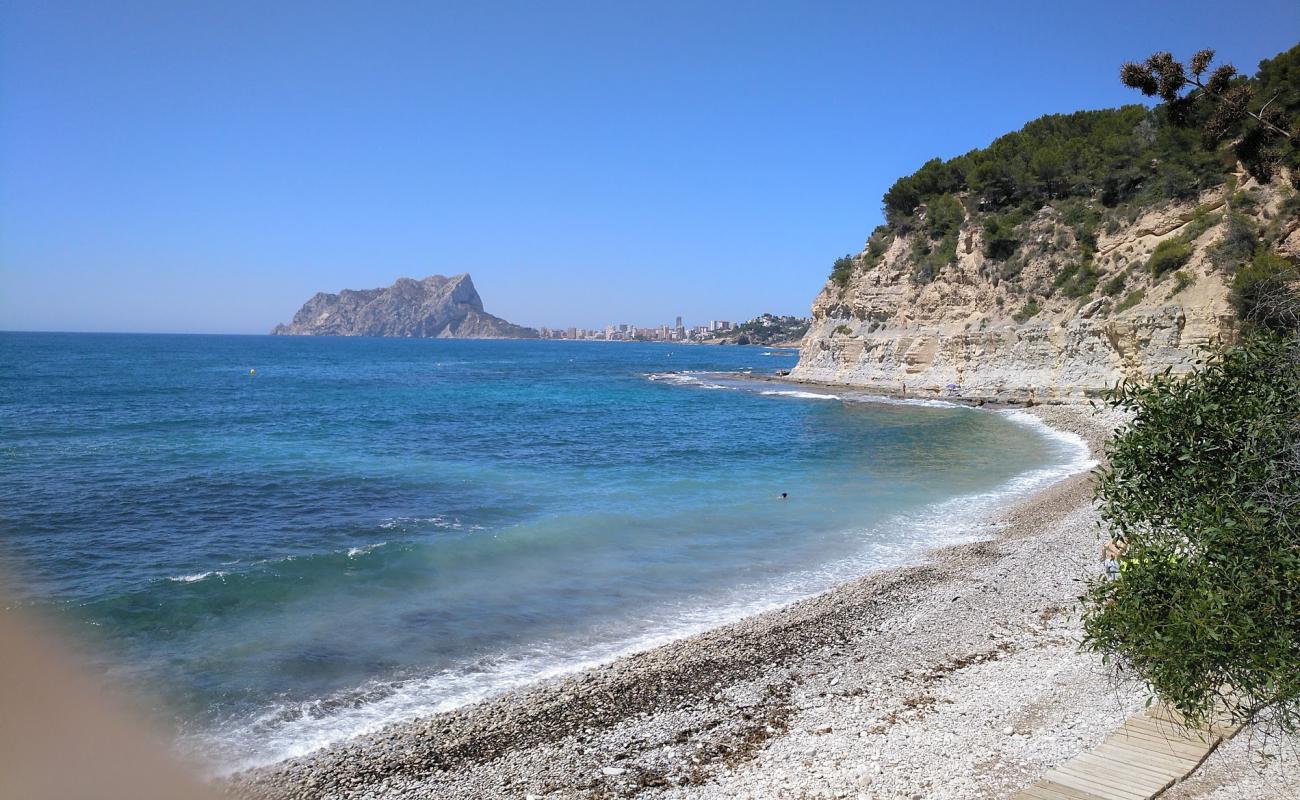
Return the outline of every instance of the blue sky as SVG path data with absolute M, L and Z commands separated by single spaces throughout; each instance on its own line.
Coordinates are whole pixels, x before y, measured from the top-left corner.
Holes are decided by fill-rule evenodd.
M 491 311 L 521 324 L 553 325 L 747 318 L 763 311 L 805 314 L 836 256 L 857 249 L 880 218 L 880 194 L 931 156 L 959 155 L 1044 114 L 1138 101 L 1116 78 L 1119 61 L 1167 48 L 1182 56 L 1209 45 L 1245 70 L 1300 40 L 1300 11 L 1293 2 L 1251 2 L 1248 22 L 1224 18 L 1223 3 L 790 3 L 616 2 L 565 3 L 19 2 L 4 1 L 0 16 L 0 329 L 261 333 L 289 317 L 314 291 L 387 285 L 397 277 L 469 271 Z

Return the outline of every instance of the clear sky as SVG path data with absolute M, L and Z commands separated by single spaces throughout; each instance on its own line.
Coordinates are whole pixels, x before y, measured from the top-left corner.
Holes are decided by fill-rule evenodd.
M 747 318 L 763 311 L 805 314 L 836 256 L 857 250 L 880 218 L 880 197 L 892 181 L 934 156 L 955 156 L 1041 115 L 1139 101 L 1116 80 L 1119 61 L 1167 48 L 1182 56 L 1209 45 L 1245 70 L 1300 40 L 1300 7 L 1292 0 L 1251 2 L 1238 15 L 1222 2 L 971 3 L 675 2 L 249 2 L 0 0 L 0 329 L 264 333 L 317 291 L 387 285 L 398 277 L 470 271 L 489 311 L 521 324 L 553 325 Z

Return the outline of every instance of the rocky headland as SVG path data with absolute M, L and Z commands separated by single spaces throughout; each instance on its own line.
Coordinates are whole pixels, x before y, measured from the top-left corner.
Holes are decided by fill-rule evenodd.
M 1017 402 L 1072 402 L 1096 396 L 1125 378 L 1140 378 L 1168 368 L 1180 373 L 1191 368 L 1209 343 L 1233 337 L 1237 321 L 1230 303 L 1231 273 L 1221 266 L 1225 246 L 1245 228 L 1272 231 L 1281 252 L 1300 257 L 1300 239 L 1291 190 L 1273 185 L 1260 185 L 1242 175 L 1242 183 L 1230 182 L 1190 200 L 1106 215 L 1093 232 L 1071 221 L 1080 209 L 1046 204 L 1020 226 L 1014 251 L 992 257 L 986 215 L 966 213 L 957 232 L 955 258 L 932 280 L 918 279 L 917 252 L 926 246 L 922 230 L 878 236 L 856 257 L 847 275 L 828 280 L 813 304 L 813 321 L 790 379 L 862 387 L 893 395 L 946 396 Z M 1181 262 L 1175 269 L 1162 270 L 1151 262 L 1161 244 Z M 1081 262 L 1082 237 L 1095 237 L 1087 263 Z
M 345 289 L 337 293 L 318 293 L 305 303 L 288 324 L 277 325 L 272 331 L 272 335 L 315 335 L 426 338 L 537 338 L 536 329 L 519 326 L 487 313 L 469 275 L 462 273 L 449 277 L 435 275 L 419 280 L 400 278 L 390 287 L 364 290 Z

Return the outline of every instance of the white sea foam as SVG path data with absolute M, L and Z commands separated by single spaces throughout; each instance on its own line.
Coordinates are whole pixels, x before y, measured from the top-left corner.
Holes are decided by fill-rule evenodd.
M 688 372 L 662 372 L 658 373 L 651 373 L 646 377 L 652 381 L 712 390 L 733 390 L 737 387 L 717 383 L 703 379 L 700 375 L 709 375 L 710 373 L 693 374 Z
M 385 546 L 387 542 L 382 541 L 376 543 L 350 548 L 347 552 L 348 558 L 355 558 L 369 553 L 376 549 Z
M 1076 468 L 1074 472 L 1083 471 L 1097 466 L 1097 461 L 1092 457 L 1090 448 L 1081 436 L 1075 433 L 1052 427 L 1030 412 L 1020 409 L 1005 409 L 997 412 L 1012 422 L 1032 428 L 1041 435 L 1058 442 L 1072 451 Z
M 850 402 L 861 402 L 888 405 L 940 408 L 974 409 L 969 405 L 951 400 L 914 398 L 902 398 L 858 392 L 846 393 L 843 399 Z
M 209 578 L 224 578 L 232 574 L 228 570 L 212 570 L 197 573 L 167 577 L 167 580 L 175 582 L 192 583 L 205 580 Z M 343 553 L 349 558 L 356 558 L 367 554 L 388 544 L 385 540 L 367 545 L 352 547 L 344 551 L 336 551 L 311 554 L 316 556 Z M 249 567 L 281 564 L 295 561 L 304 556 L 295 555 L 287 555 L 251 561 Z M 239 564 L 241 559 L 222 563 L 228 565 Z M 235 575 L 243 575 L 243 572 L 235 571 Z
M 780 396 L 804 399 L 835 400 L 841 400 L 840 396 L 833 394 L 827 394 L 795 390 L 762 390 L 757 393 L 767 396 Z
M 174 582 L 191 583 L 201 581 L 211 577 L 224 577 L 228 572 L 215 570 L 198 573 L 170 577 L 167 579 Z
M 627 638 L 591 643 L 540 642 L 523 652 L 502 654 L 421 678 L 388 683 L 373 681 L 337 696 L 272 708 L 256 719 L 192 743 L 203 752 L 220 752 L 216 774 L 225 774 L 302 755 L 352 737 L 377 730 L 390 723 L 447 711 L 535 682 L 576 672 L 751 616 L 777 609 L 863 575 L 922 561 L 933 547 L 990 538 L 1001 526 L 986 519 L 991 511 L 1095 465 L 1087 446 L 1079 436 L 1054 429 L 1024 411 L 1000 411 L 1008 420 L 1032 428 L 1059 446 L 1059 463 L 1019 474 L 995 489 L 938 502 L 914 513 L 895 515 L 853 535 L 860 548 L 852 556 L 782 577 L 774 582 L 736 586 L 723 596 L 669 599 L 647 619 L 637 620 L 640 633 Z
M 728 374 L 712 373 L 664 372 L 647 374 L 647 378 L 652 381 L 703 389 L 725 389 L 748 392 L 769 396 L 782 396 L 800 399 L 829 399 L 850 402 L 937 408 L 974 409 L 969 405 L 955 400 L 916 398 L 899 398 L 859 391 L 815 392 L 804 389 L 771 389 L 772 382 L 755 380 L 736 373 L 730 373 L 731 383 L 717 383 L 716 380 L 727 380 Z
M 467 527 L 471 530 L 481 530 L 481 526 L 473 525 L 465 526 L 459 518 L 448 518 L 442 515 L 435 515 L 426 517 L 396 517 L 384 520 L 378 524 L 380 528 L 388 530 L 394 529 L 405 530 L 412 528 L 425 528 L 430 527 L 448 530 L 461 530 Z

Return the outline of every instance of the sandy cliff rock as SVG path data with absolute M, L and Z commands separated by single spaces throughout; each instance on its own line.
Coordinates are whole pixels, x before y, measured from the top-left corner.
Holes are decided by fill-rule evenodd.
M 401 277 L 391 287 L 365 290 L 344 290 L 336 294 L 318 293 L 305 303 L 289 324 L 276 326 L 272 333 L 276 335 L 322 335 L 430 338 L 535 338 L 538 333 L 534 329 L 518 326 L 487 313 L 469 275 L 464 273 L 449 277 L 434 275 L 419 281 Z
M 1144 376 L 1167 367 L 1179 372 L 1191 368 L 1206 343 L 1233 336 L 1236 322 L 1228 298 L 1229 275 L 1212 263 L 1209 253 L 1225 232 L 1228 186 L 1207 192 L 1195 202 L 1150 209 L 1132 219 L 1110 221 L 1097 238 L 1094 266 L 1100 273 L 1095 288 L 1073 298 L 1058 285 L 1063 265 L 1078 262 L 1079 244 L 1057 210 L 1046 206 L 1031 219 L 1015 256 L 999 261 L 985 256 L 982 225 L 971 215 L 961 229 L 956 263 L 947 265 L 931 283 L 917 283 L 910 263 L 914 234 L 894 236 L 873 269 L 861 262 L 843 286 L 829 280 L 813 304 L 813 324 L 804 340 L 792 379 L 859 386 L 895 394 L 932 397 L 959 393 L 965 398 L 1049 402 L 1076 401 L 1095 396 L 1121 379 Z M 1155 278 L 1145 265 L 1158 243 L 1178 236 L 1191 241 L 1193 256 L 1178 270 Z M 1255 202 L 1246 209 L 1233 209 L 1261 225 L 1290 223 L 1275 219 L 1285 190 L 1247 183 L 1234 189 L 1248 191 Z M 1283 248 L 1300 248 L 1300 232 L 1283 236 Z M 1008 279 L 1009 263 L 1019 271 Z

